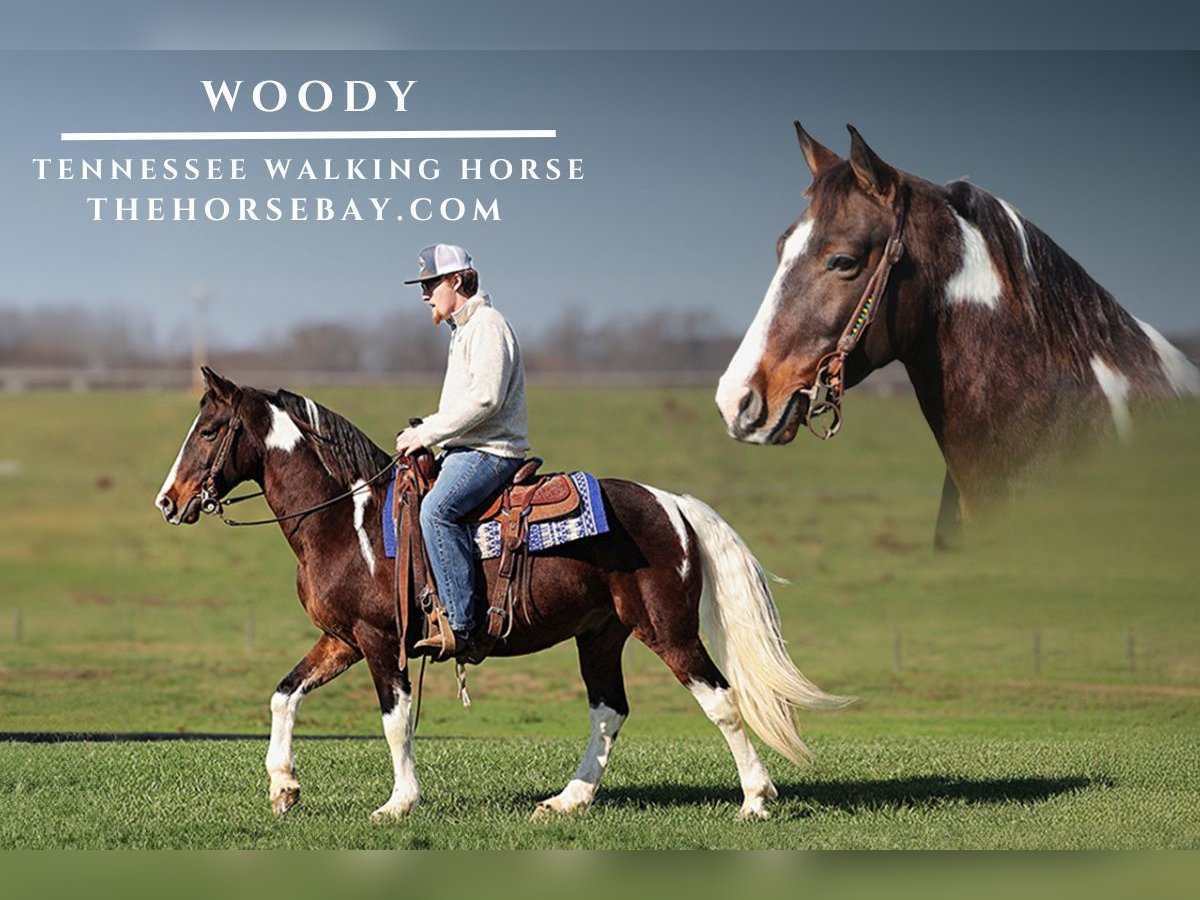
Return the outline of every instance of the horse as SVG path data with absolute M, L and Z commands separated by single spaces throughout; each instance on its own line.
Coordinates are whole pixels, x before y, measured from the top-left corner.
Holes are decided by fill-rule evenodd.
M 743 794 L 738 818 L 766 818 L 778 791 L 743 727 L 744 722 L 767 744 L 798 765 L 812 758 L 794 723 L 797 709 L 832 709 L 848 701 L 823 692 L 802 675 L 787 655 L 766 573 L 734 529 L 701 500 L 622 480 L 599 479 L 610 532 L 533 554 L 526 605 L 491 651 L 492 656 L 520 656 L 574 638 L 590 710 L 590 738 L 574 776 L 562 791 L 537 804 L 534 817 L 583 811 L 591 805 L 620 729 L 629 712 L 621 666 L 622 649 L 632 633 L 662 659 L 724 736 L 736 764 Z M 301 699 L 364 658 L 374 683 L 394 770 L 392 794 L 372 815 L 375 820 L 399 819 L 418 805 L 421 794 L 412 754 L 413 694 L 408 663 L 401 666 L 392 563 L 385 555 L 380 521 L 387 488 L 379 478 L 395 461 L 345 418 L 310 399 L 282 389 L 273 393 L 238 385 L 204 367 L 205 388 L 198 413 L 154 502 L 168 524 L 195 524 L 204 505 L 211 511 L 236 485 L 250 480 L 260 487 L 298 561 L 297 588 L 301 604 L 321 634 L 310 651 L 278 685 L 269 702 L 272 722 L 266 761 L 272 810 L 282 816 L 300 799 L 291 739 Z M 496 560 L 476 561 L 478 584 L 496 579 Z M 409 661 L 418 635 L 411 629 L 404 640 Z
M 1134 400 L 1200 394 L 1200 371 L 1152 326 L 1130 315 L 1080 265 L 1015 208 L 965 180 L 940 186 L 892 167 L 875 154 L 852 125 L 848 161 L 814 140 L 797 121 L 795 127 L 811 177 L 808 207 L 777 240 L 777 268 L 754 319 L 719 382 L 715 400 L 731 437 L 756 444 L 788 444 L 803 424 L 828 440 L 841 426 L 841 393 L 893 359 L 902 362 L 947 466 L 934 544 L 943 547 L 956 541 L 960 525 L 1005 504 L 1041 465 L 1110 433 L 1128 437 Z

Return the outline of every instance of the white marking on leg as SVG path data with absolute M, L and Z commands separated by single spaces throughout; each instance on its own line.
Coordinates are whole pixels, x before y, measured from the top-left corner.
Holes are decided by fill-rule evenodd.
M 770 326 L 783 299 L 784 284 L 793 267 L 806 250 L 813 228 L 812 221 L 801 221 L 788 238 L 775 273 L 757 313 L 729 365 L 719 381 L 716 397 L 718 407 L 727 424 L 732 424 L 737 418 L 741 401 L 749 389 L 751 380 L 758 369 L 766 347 Z
M 736 763 L 745 800 L 738 814 L 739 818 L 767 818 L 769 814 L 764 803 L 777 798 L 777 791 L 767 771 L 746 734 L 734 696 L 729 689 L 719 689 L 697 681 L 692 681 L 687 686 L 707 716 L 722 731 Z
M 999 200 L 1002 207 L 1008 216 L 1020 241 L 1024 265 L 1028 273 L 1032 271 L 1032 266 L 1028 246 L 1026 231 L 1019 215 L 1013 207 L 1003 200 Z
M 1138 319 L 1138 324 L 1150 340 L 1160 362 L 1160 367 L 1174 393 L 1180 396 L 1190 396 L 1200 394 L 1200 372 L 1181 351 L 1165 339 L 1159 331 L 1147 323 Z
M 164 497 L 174 484 L 185 449 L 199 420 L 200 414 L 197 414 L 184 439 L 177 455 L 155 499 L 155 507 L 161 511 L 161 504 Z
M 688 551 L 688 539 L 685 521 L 681 511 L 672 494 L 644 484 L 640 486 L 651 493 L 659 503 L 667 514 L 679 540 L 681 555 L 681 561 L 677 570 L 682 581 L 686 582 L 690 568 L 690 559 Z
M 372 497 L 366 481 L 360 479 L 352 485 L 354 508 L 354 525 L 359 541 L 360 550 L 371 574 L 375 575 L 375 558 L 369 538 L 364 527 L 365 515 L 366 508 Z
M 376 821 L 399 818 L 411 811 L 420 801 L 420 789 L 412 757 L 412 694 L 401 690 L 398 684 L 395 688 L 396 703 L 392 711 L 383 715 L 382 720 L 384 733 L 391 752 L 394 772 L 394 788 L 389 800 L 372 814 L 372 819 Z
M 276 449 L 284 451 L 290 451 L 296 447 L 302 439 L 302 434 L 288 413 L 274 404 L 268 404 L 272 417 L 272 424 L 264 442 L 268 449 Z
M 270 742 L 265 762 L 270 779 L 270 801 L 278 814 L 286 810 L 285 806 L 282 810 L 277 803 L 286 792 L 299 790 L 299 783 L 295 774 L 292 747 L 293 733 L 298 709 L 303 698 L 303 686 L 289 694 L 277 692 L 272 696 L 270 703 L 272 722 Z
M 1090 362 L 1099 387 L 1108 399 L 1117 433 L 1120 439 L 1127 440 L 1132 436 L 1132 422 L 1127 402 L 1130 385 L 1129 379 L 1122 373 L 1114 369 L 1098 356 L 1093 356 Z
M 583 810 L 590 806 L 594 798 L 618 733 L 626 717 L 603 704 L 590 708 L 591 734 L 583 756 L 572 779 L 559 794 L 539 803 L 534 816 L 549 813 L 569 813 Z
M 946 285 L 945 296 L 948 303 L 972 303 L 995 309 L 1002 293 L 1002 284 L 984 239 L 979 229 L 954 213 L 960 230 L 962 245 L 962 261 L 958 270 Z

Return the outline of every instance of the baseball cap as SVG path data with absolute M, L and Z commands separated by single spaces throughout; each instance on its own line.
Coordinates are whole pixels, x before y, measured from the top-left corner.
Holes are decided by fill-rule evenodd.
M 403 281 L 404 284 L 412 284 L 439 277 L 472 268 L 471 256 L 461 246 L 446 244 L 436 244 L 424 248 L 419 256 L 420 275 L 415 279 Z

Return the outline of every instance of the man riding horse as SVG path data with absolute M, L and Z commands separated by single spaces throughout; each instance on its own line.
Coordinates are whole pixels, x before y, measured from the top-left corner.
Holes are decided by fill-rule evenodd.
M 439 445 L 444 451 L 439 476 L 421 505 L 420 520 L 424 544 L 448 621 L 433 620 L 429 636 L 416 644 L 444 661 L 466 652 L 478 638 L 480 622 L 473 601 L 475 569 L 471 533 L 463 518 L 510 481 L 529 449 L 524 370 L 518 341 L 510 325 L 478 286 L 479 279 L 470 256 L 462 247 L 437 243 L 420 251 L 420 275 L 404 284 L 419 284 L 423 301 L 431 308 L 434 326 L 447 322 L 452 332 L 446 372 L 437 412 L 397 434 L 395 450 L 404 456 Z

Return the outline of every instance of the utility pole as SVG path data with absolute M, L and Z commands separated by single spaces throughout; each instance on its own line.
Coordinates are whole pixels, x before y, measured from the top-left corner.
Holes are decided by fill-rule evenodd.
M 207 363 L 206 326 L 206 316 L 207 306 L 210 295 L 207 286 L 203 284 L 197 284 L 192 288 L 193 312 L 191 381 L 193 391 L 198 394 L 204 391 L 204 382 L 199 368 Z

